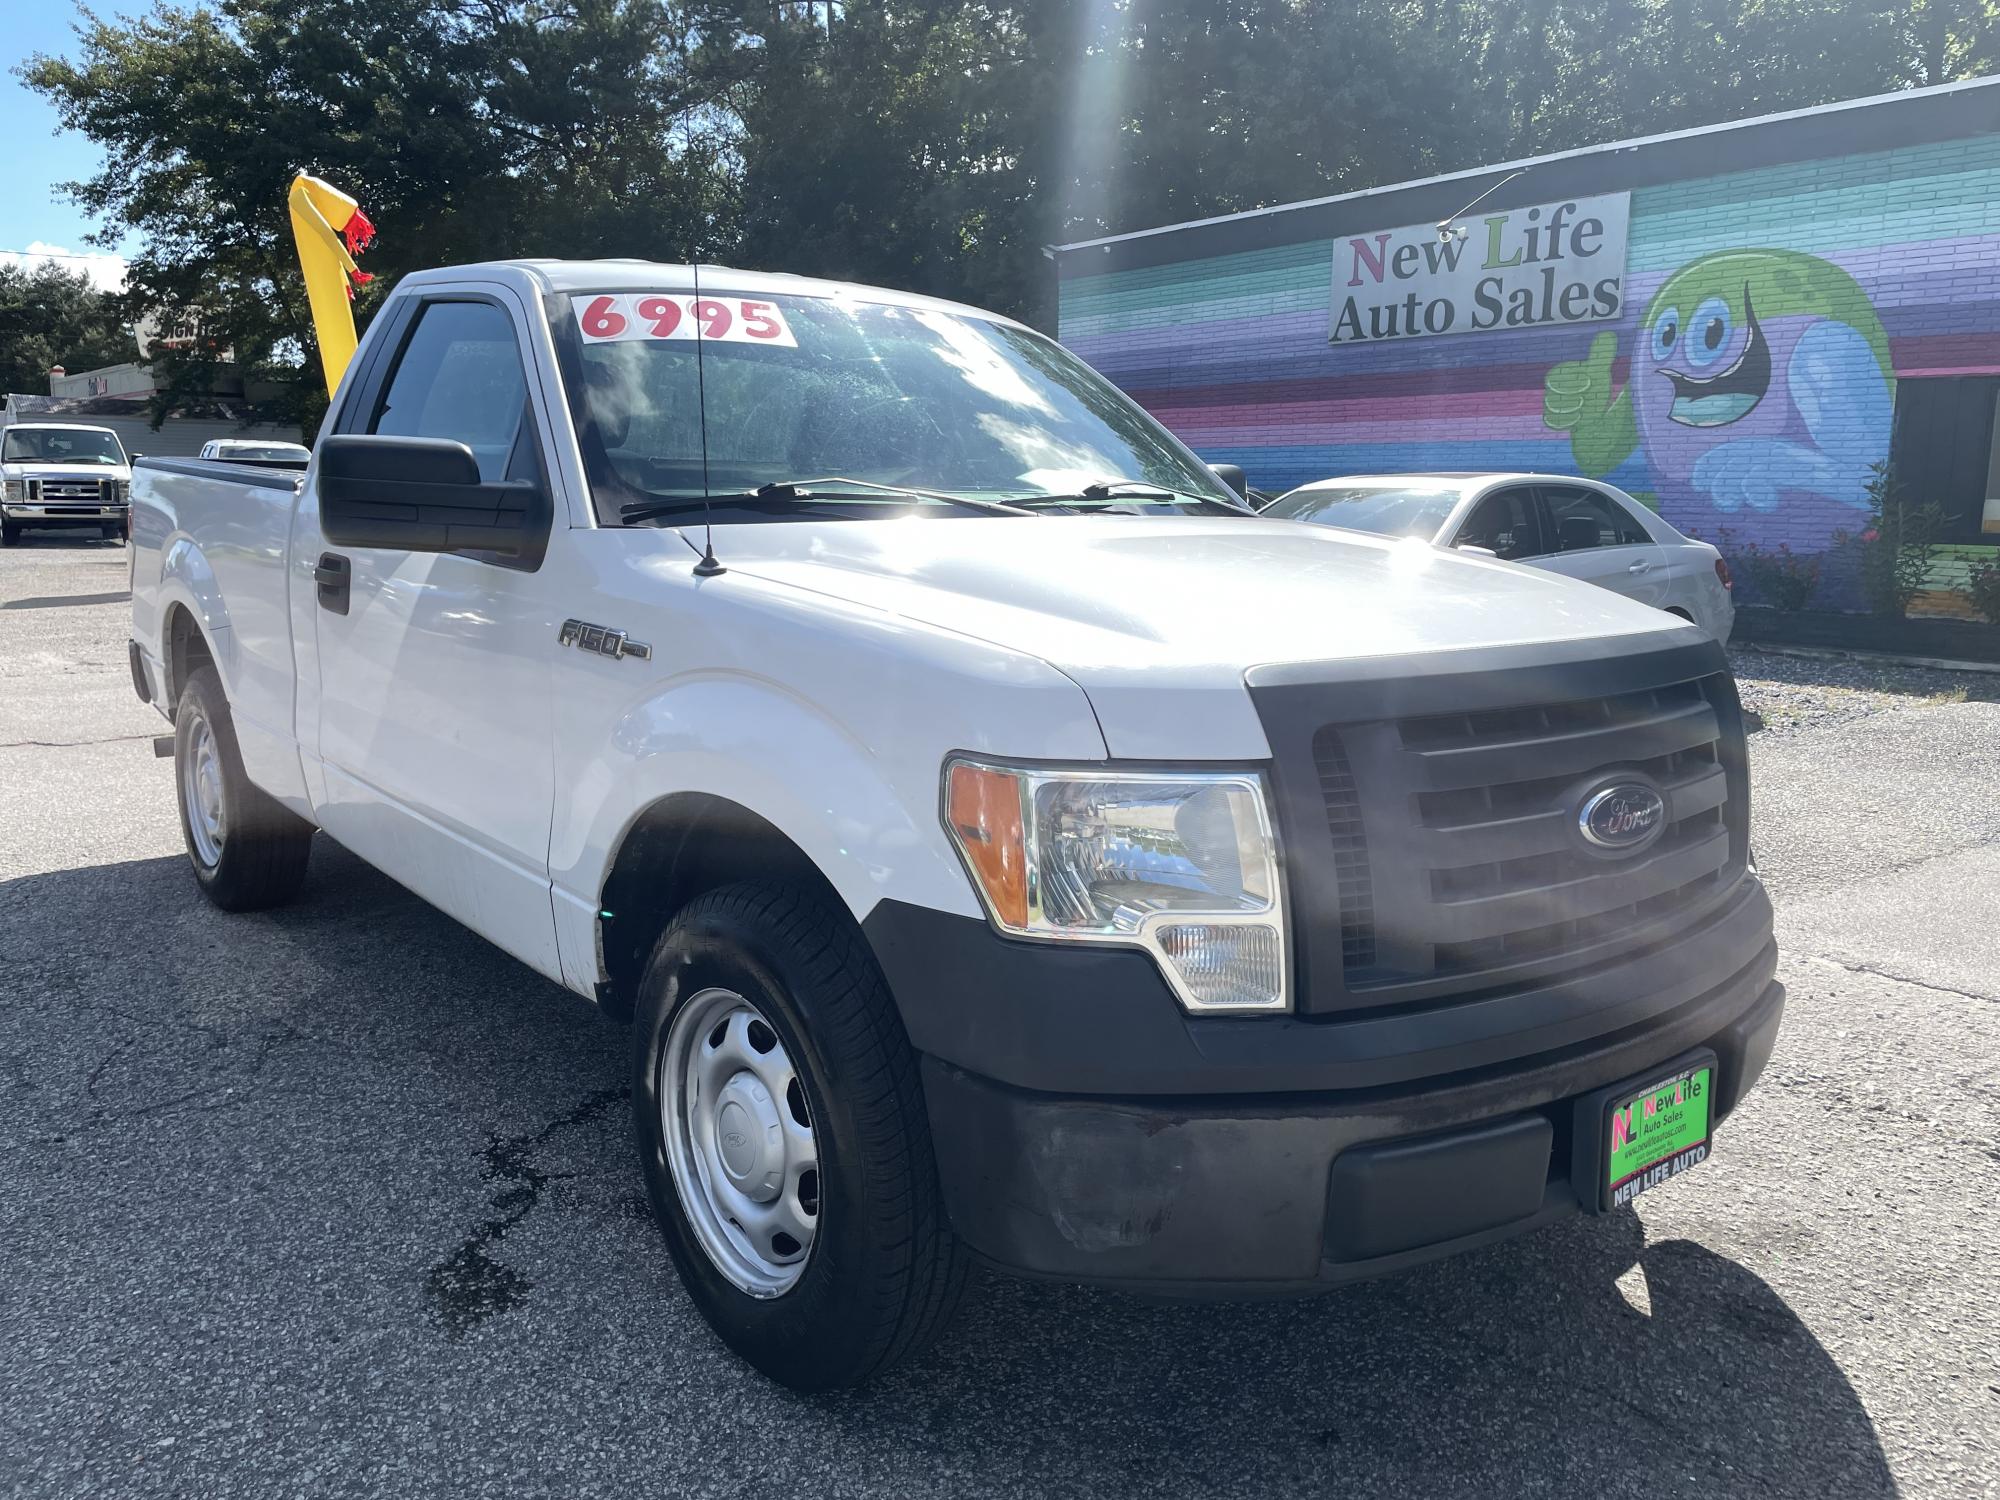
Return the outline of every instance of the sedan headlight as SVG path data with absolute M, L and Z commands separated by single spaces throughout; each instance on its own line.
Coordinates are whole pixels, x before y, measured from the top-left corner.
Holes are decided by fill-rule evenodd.
M 1289 1009 L 1285 926 L 1279 864 L 1263 782 L 1248 772 L 1132 773 L 1021 767 L 955 758 L 945 766 L 944 821 L 994 925 L 1007 934 L 1040 939 L 1122 944 L 1150 950 L 1185 1008 L 1204 1013 L 1280 1012 Z

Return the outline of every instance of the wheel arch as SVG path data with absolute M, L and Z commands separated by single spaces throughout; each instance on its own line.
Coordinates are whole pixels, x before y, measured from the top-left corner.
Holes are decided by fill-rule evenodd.
M 176 600 L 168 605 L 162 624 L 161 660 L 164 672 L 167 710 L 171 714 L 179 702 L 180 696 L 192 674 L 204 665 L 220 667 L 205 629 L 194 610 L 184 602 Z
M 832 910 L 849 910 L 833 883 L 799 844 L 769 819 L 734 800 L 710 792 L 688 791 L 663 796 L 643 808 L 622 836 L 599 895 L 598 936 L 602 985 L 598 999 L 607 1011 L 622 1019 L 630 1016 L 641 974 L 659 934 L 676 913 L 703 893 L 745 880 L 777 881 L 797 885 L 823 897 Z

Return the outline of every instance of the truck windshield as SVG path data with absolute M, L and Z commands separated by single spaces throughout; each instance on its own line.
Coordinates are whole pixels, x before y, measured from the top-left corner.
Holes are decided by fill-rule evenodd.
M 128 461 L 116 436 L 107 431 L 52 428 L 13 427 L 0 436 L 0 462 L 19 463 L 66 463 L 123 466 Z
M 1057 344 L 1032 332 L 978 317 L 841 298 L 578 294 L 570 299 L 575 340 L 564 339 L 570 401 L 595 497 L 606 521 L 678 498 L 741 495 L 815 476 L 836 476 L 890 488 L 871 495 L 856 485 L 837 498 L 849 510 L 908 507 L 894 486 L 1015 504 L 1205 512 L 1242 503 L 1135 404 Z M 777 513 L 731 509 L 727 520 L 770 519 Z M 697 328 L 703 345 L 699 375 L 695 357 Z M 706 409 L 706 478 L 701 412 Z
M 1349 487 L 1302 488 L 1280 497 L 1261 512 L 1265 516 L 1310 522 L 1339 528 L 1388 535 L 1434 539 L 1459 501 L 1459 493 L 1454 489 L 1373 485 Z

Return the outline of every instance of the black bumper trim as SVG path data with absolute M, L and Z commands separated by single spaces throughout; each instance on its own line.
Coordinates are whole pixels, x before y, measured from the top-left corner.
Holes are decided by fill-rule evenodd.
M 1578 973 L 1454 1000 L 1340 1017 L 1196 1018 L 1181 1010 L 1149 955 L 1134 950 L 1073 947 L 1001 939 L 984 921 L 891 901 L 881 902 L 863 924 L 918 1052 L 1015 1088 L 1105 1096 L 1276 1094 L 1397 1088 L 1416 1080 L 1490 1072 L 1657 1024 L 1734 975 L 1761 963 L 1765 980 L 1775 968 L 1768 897 L 1748 876 L 1707 920 L 1665 941 Z
M 1193 1296 L 1285 1295 L 1376 1276 L 1528 1231 L 1580 1209 L 1568 1176 L 1570 1127 L 1576 1098 L 1704 1045 L 1715 1052 L 1720 1073 L 1717 1122 L 1741 1099 L 1768 1059 L 1782 1016 L 1784 992 L 1761 961 L 1657 1027 L 1479 1082 L 1437 1082 L 1418 1089 L 1286 1099 L 1200 1098 L 1171 1101 L 1066 1097 L 1020 1092 L 925 1056 L 922 1073 L 946 1205 L 957 1232 L 983 1261 L 1016 1274 Z

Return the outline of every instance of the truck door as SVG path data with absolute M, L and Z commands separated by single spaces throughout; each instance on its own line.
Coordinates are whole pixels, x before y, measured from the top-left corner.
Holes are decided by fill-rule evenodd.
M 541 565 L 473 553 L 430 553 L 328 544 L 319 533 L 316 499 L 303 499 L 294 551 L 301 568 L 314 570 L 317 671 L 316 740 L 305 722 L 309 698 L 301 694 L 301 736 L 319 756 L 316 816 L 328 833 L 402 884 L 551 977 L 560 977 L 547 866 L 553 799 L 551 656 L 558 633 Z M 520 352 L 526 313 L 504 289 L 426 294 L 399 322 L 342 407 L 336 431 L 447 438 L 468 444 L 488 480 L 547 476 L 547 418 Z

